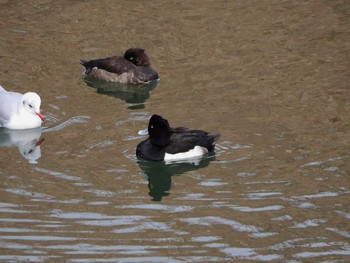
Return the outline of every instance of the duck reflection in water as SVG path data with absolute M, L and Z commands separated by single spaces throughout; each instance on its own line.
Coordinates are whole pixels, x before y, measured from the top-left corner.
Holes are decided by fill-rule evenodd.
M 45 138 L 40 138 L 42 132 L 41 128 L 32 129 L 28 130 L 11 130 L 3 128 L 0 128 L 0 147 L 10 147 L 17 146 L 21 155 L 31 163 L 37 163 L 37 161 L 41 156 L 41 151 L 40 146 L 44 139 Z
M 135 84 L 107 82 L 100 80 L 96 80 L 88 76 L 84 78 L 84 80 L 88 86 L 95 88 L 99 94 L 102 94 L 121 99 L 130 104 L 129 109 L 142 109 L 145 107 L 143 103 L 149 98 L 152 90 L 155 89 L 159 81 L 155 80 L 149 83 L 139 84 Z
M 205 167 L 209 165 L 209 163 L 215 159 L 215 153 L 211 153 L 211 154 L 205 157 L 206 158 L 188 160 L 179 162 L 155 162 L 143 160 L 138 160 L 137 162 L 142 171 L 142 175 L 146 177 L 148 181 L 149 194 L 152 198 L 152 201 L 161 201 L 163 197 L 170 195 L 170 190 L 172 186 L 172 176 L 176 175 L 180 175 L 184 173 L 197 170 Z

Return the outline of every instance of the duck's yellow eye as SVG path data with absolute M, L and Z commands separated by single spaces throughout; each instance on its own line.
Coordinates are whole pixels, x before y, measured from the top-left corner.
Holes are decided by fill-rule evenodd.
M 151 130 L 153 127 L 153 125 L 151 125 Z
M 131 61 L 135 58 L 132 57 L 130 57 L 129 60 Z

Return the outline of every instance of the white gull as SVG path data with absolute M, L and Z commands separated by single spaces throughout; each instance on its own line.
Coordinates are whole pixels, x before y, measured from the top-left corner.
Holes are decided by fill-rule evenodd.
M 0 88 L 0 127 L 4 127 L 10 129 L 30 129 L 40 127 L 44 119 L 40 111 L 41 100 L 38 94 L 33 92 L 29 92 L 22 94 L 15 92 L 9 92 L 5 90 L 1 85 Z

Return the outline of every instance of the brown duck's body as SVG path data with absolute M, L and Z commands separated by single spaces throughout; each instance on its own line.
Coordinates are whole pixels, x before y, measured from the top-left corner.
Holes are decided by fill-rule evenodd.
M 145 53 L 143 49 L 136 48 L 132 48 L 127 50 L 123 56 L 114 56 L 101 59 L 92 60 L 88 61 L 85 60 L 81 60 L 81 64 L 85 67 L 85 76 L 91 77 L 97 79 L 109 82 L 130 83 L 136 84 L 143 83 L 148 83 L 155 80 L 159 79 L 158 73 L 151 67 L 150 62 L 148 57 Z

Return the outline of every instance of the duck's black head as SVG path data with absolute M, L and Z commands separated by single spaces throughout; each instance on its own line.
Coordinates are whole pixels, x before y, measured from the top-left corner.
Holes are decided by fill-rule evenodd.
M 149 136 L 151 143 L 159 146 L 163 146 L 167 145 L 170 141 L 171 133 L 171 129 L 169 124 L 167 120 L 158 115 L 154 114 L 151 118 L 149 122 L 148 129 Z
M 138 66 L 148 66 L 150 65 L 150 61 L 148 56 L 146 54 L 144 49 L 138 48 L 130 48 L 125 52 L 124 57 L 126 59 L 134 64 Z

